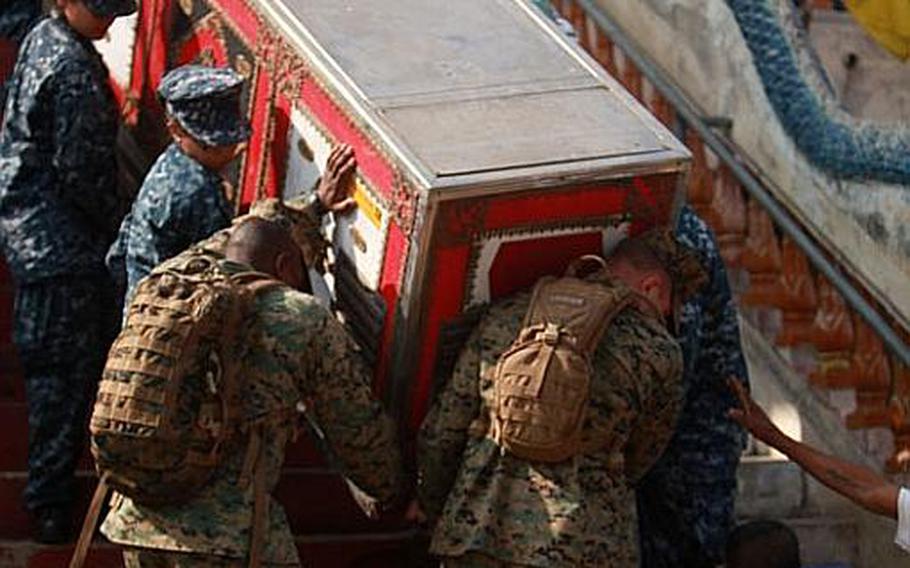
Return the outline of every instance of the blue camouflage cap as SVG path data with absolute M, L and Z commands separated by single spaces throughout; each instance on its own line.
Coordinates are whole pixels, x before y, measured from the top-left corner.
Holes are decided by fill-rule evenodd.
M 200 65 L 186 65 L 170 71 L 163 77 L 157 93 L 164 103 L 166 111 L 196 140 L 210 146 L 220 146 L 238 143 L 248 139 L 251 133 L 250 125 L 241 110 L 240 99 L 244 78 L 230 68 L 216 68 Z
M 101 17 L 117 17 L 129 15 L 133 13 L 137 10 L 137 0 L 83 0 L 86 7 L 95 15 Z

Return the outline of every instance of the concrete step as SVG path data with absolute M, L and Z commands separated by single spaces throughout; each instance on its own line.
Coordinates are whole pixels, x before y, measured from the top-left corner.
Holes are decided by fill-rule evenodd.
M 801 560 L 805 566 L 841 566 L 846 568 L 859 566 L 860 553 L 859 546 L 859 530 L 855 519 L 823 516 L 805 518 L 792 518 L 780 519 L 795 531 L 800 543 Z
M 858 523 L 854 517 L 834 515 L 820 511 L 810 495 L 810 482 L 803 471 L 794 463 L 788 460 L 769 457 L 746 457 L 741 462 L 738 474 L 737 516 L 740 522 L 758 519 L 776 520 L 785 523 L 793 529 L 799 539 L 802 561 L 805 566 L 837 566 L 845 568 L 858 565 L 860 557 Z
M 738 493 L 736 505 L 737 517 L 776 519 L 806 515 L 806 485 L 803 472 L 796 464 L 788 460 L 760 457 L 743 457 L 737 473 Z

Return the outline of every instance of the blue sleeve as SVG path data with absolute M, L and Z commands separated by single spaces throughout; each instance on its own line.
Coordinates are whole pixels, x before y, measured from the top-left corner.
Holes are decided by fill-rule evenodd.
M 707 226 L 689 207 L 683 209 L 676 238 L 697 251 L 709 275 L 709 282 L 684 308 L 680 338 L 685 360 L 684 382 L 686 389 L 686 403 L 678 434 L 681 439 L 681 451 L 691 448 L 711 453 L 735 464 L 744 445 L 745 435 L 741 428 L 727 417 L 727 410 L 737 403 L 725 381 L 732 376 L 748 385 L 748 371 L 742 350 L 737 309 L 732 294 L 726 269 L 713 233 Z
M 107 88 L 83 62 L 76 60 L 55 73 L 50 94 L 53 98 L 53 139 L 54 148 L 53 163 L 62 199 L 68 206 L 82 215 L 95 227 L 102 229 L 113 238 L 119 226 L 120 205 L 117 193 L 117 165 L 115 153 L 116 129 L 116 109 Z

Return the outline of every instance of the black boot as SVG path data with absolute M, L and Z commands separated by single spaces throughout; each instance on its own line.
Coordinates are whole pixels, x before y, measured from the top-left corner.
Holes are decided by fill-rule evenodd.
M 71 517 L 69 513 L 69 508 L 58 506 L 51 506 L 38 509 L 34 514 L 33 539 L 37 542 L 45 544 L 62 544 L 71 541 Z

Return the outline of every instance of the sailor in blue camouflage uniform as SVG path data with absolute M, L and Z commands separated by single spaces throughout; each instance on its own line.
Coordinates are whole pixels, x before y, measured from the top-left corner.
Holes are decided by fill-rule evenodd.
M 227 184 L 220 172 L 238 156 L 252 130 L 239 105 L 244 79 L 230 68 L 216 68 L 199 65 L 187 65 L 170 71 L 161 81 L 158 92 L 167 114 L 167 125 L 173 141 L 148 172 L 129 213 L 122 223 L 117 240 L 108 255 L 107 263 L 121 294 L 126 291 L 127 304 L 137 283 L 157 265 L 181 252 L 192 244 L 229 225 L 234 213 L 226 192 Z
M 737 405 L 734 396 L 725 383 L 730 376 L 748 383 L 747 370 L 741 347 L 737 315 L 726 273 L 713 233 L 689 206 L 684 206 L 677 223 L 676 237 L 679 242 L 697 251 L 710 279 L 699 293 L 682 306 L 678 335 L 683 352 L 685 401 L 676 432 L 663 455 L 638 488 L 642 566 L 647 568 L 712 567 L 721 563 L 728 534 L 733 527 L 737 468 L 745 440 L 743 429 L 727 417 L 727 409 Z
M 0 241 L 17 286 L 13 335 L 24 370 L 29 418 L 29 477 L 24 496 L 26 505 L 35 517 L 35 538 L 44 542 L 67 540 L 70 526 L 69 510 L 74 494 L 74 471 L 84 443 L 86 416 L 116 322 L 110 283 L 103 257 L 116 232 L 121 208 L 117 195 L 115 145 L 119 111 L 108 82 L 108 71 L 90 41 L 103 37 L 114 18 L 136 10 L 135 0 L 57 0 L 58 13 L 36 25 L 25 38 L 8 86 L 8 97 L 0 140 Z

